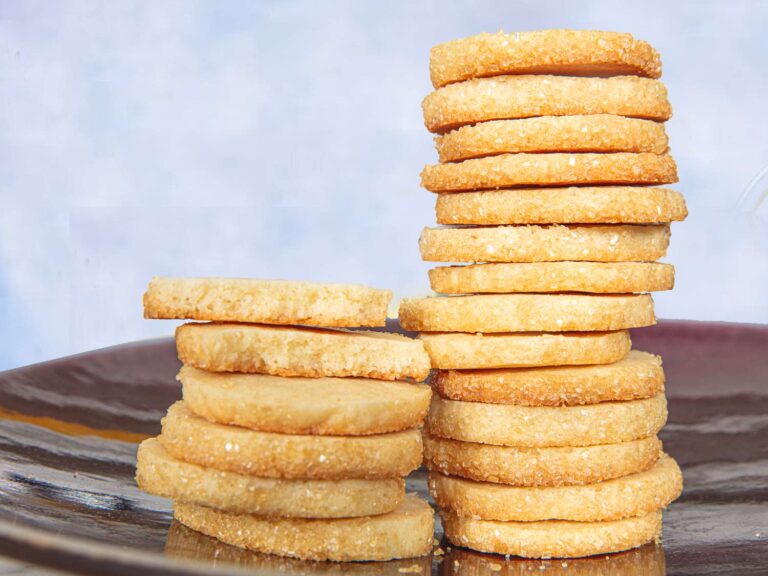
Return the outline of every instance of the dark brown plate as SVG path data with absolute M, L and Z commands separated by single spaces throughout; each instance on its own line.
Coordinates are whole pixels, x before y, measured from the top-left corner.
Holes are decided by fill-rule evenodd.
M 624 554 L 578 560 L 524 561 L 454 549 L 430 559 L 368 564 L 309 563 L 244 552 L 171 523 L 170 502 L 141 493 L 133 482 L 136 442 L 157 432 L 164 409 L 181 395 L 174 377 L 179 365 L 171 339 L 133 343 L 0 373 L 0 553 L 27 562 L 81 573 L 104 574 L 260 573 L 265 574 L 425 574 L 429 568 L 446 575 L 499 576 L 536 572 L 574 574 L 696 574 L 764 574 L 768 569 L 768 327 L 670 321 L 633 333 L 635 347 L 664 355 L 670 411 L 669 423 L 662 434 L 666 450 L 676 457 L 685 471 L 685 494 L 666 512 L 663 547 L 650 545 Z M 410 488 L 426 492 L 422 474 L 409 479 Z

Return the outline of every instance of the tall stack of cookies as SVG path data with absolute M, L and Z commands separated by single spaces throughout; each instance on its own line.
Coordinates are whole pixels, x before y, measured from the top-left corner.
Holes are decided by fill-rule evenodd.
M 421 342 L 395 334 L 342 329 L 351 327 L 384 326 L 391 292 L 354 285 L 232 279 L 188 279 L 154 278 L 144 297 L 144 317 L 205 320 L 180 326 L 176 333 L 184 400 L 172 405 L 163 421 L 161 436 L 142 442 L 138 452 L 137 482 L 146 492 L 174 499 L 174 517 L 186 526 L 227 543 L 256 551 L 313 560 L 383 560 L 421 556 L 431 551 L 434 523 L 431 506 L 414 495 L 406 495 L 404 478 L 422 462 L 421 425 L 429 407 L 431 391 L 428 385 L 416 383 L 429 375 L 430 361 Z
M 422 102 L 426 126 L 435 136 L 440 163 L 424 168 L 421 185 L 437 194 L 436 220 L 447 227 L 425 228 L 419 241 L 423 260 L 465 264 L 434 268 L 429 274 L 432 290 L 445 295 L 401 302 L 400 324 L 420 333 L 437 373 L 433 383 L 436 393 L 426 422 L 425 461 L 430 470 L 430 489 L 440 509 L 446 537 L 454 544 L 482 551 L 530 557 L 572 557 L 626 550 L 661 537 L 661 510 L 681 493 L 682 477 L 675 461 L 663 453 L 657 435 L 667 416 L 661 359 L 631 347 L 628 329 L 656 323 L 650 292 L 673 288 L 674 268 L 655 261 L 666 255 L 671 223 L 688 215 L 682 194 L 659 186 L 678 181 L 663 122 L 672 115 L 656 50 L 627 34 L 558 30 L 527 33 L 481 35 L 438 45 L 431 50 L 430 71 L 435 90 Z

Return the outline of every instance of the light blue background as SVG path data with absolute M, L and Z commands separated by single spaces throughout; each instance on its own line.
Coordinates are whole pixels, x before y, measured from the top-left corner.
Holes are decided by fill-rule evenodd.
M 691 217 L 675 226 L 668 260 L 679 267 L 676 291 L 655 296 L 660 317 L 768 322 L 768 221 L 734 208 L 742 190 L 768 161 L 766 102 L 768 95 L 768 3 L 764 2 L 292 2 L 0 2 L 0 12 L 0 369 L 131 340 L 170 333 L 174 323 L 142 320 L 141 294 L 152 275 L 224 275 L 360 282 L 394 289 L 398 298 L 428 293 L 427 264 L 420 262 L 416 240 L 422 227 L 434 223 L 433 196 L 417 186 L 422 165 L 436 160 L 430 136 L 423 127 L 419 102 L 429 92 L 428 49 L 435 43 L 480 32 L 565 27 L 629 31 L 660 49 L 675 115 L 668 127 Z

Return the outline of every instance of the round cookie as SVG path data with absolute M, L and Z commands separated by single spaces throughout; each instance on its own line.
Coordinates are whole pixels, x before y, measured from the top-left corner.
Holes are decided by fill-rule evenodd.
M 470 224 L 479 225 L 530 224 L 653 224 L 683 220 L 687 215 L 686 204 L 682 194 L 665 188 L 604 186 L 600 187 L 583 187 L 516 189 L 439 194 L 436 203 L 437 223 L 451 225 Z
M 428 469 L 447 475 L 463 477 L 481 482 L 489 482 L 522 486 L 558 486 L 591 484 L 647 470 L 657 461 L 661 453 L 661 443 L 655 435 L 627 442 L 580 447 L 556 447 L 534 448 L 499 446 L 446 439 L 424 434 L 424 462 Z
M 258 552 L 318 561 L 381 561 L 399 558 L 417 557 L 429 554 L 433 544 L 434 516 L 431 506 L 414 495 L 408 495 L 400 506 L 388 514 L 360 518 L 326 519 L 267 518 L 253 515 L 238 515 L 200 506 L 178 502 L 174 503 L 174 516 L 178 521 L 195 530 L 214 537 L 228 544 Z
M 557 152 L 645 152 L 661 154 L 668 150 L 668 138 L 663 124 L 655 121 L 605 114 L 569 116 L 547 116 L 506 120 L 495 120 L 462 127 L 435 138 L 435 143 L 440 163 L 455 162 L 475 158 L 506 153 Z
M 336 284 L 273 280 L 213 278 L 176 278 L 154 277 L 143 298 L 145 318 L 208 320 L 331 327 L 385 326 L 388 305 L 393 292 L 354 284 Z
M 647 294 L 616 295 L 566 294 L 482 294 L 484 295 L 444 296 L 402 300 L 399 312 L 400 323 L 406 330 L 430 332 L 481 332 L 485 333 L 514 332 L 605 331 L 653 325 L 656 321 L 652 297 Z
M 566 406 L 599 403 L 609 401 L 627 401 L 650 397 L 663 392 L 665 379 L 660 357 L 646 352 L 632 350 L 626 357 L 614 363 L 599 365 L 516 368 L 485 370 L 439 370 L 432 380 L 432 385 L 437 393 L 447 399 L 495 404 L 513 404 L 527 406 Z
M 162 433 L 157 439 L 172 457 L 190 463 L 223 471 L 270 478 L 305 479 L 379 479 L 405 476 L 420 466 L 422 455 L 421 433 L 415 429 L 387 434 L 364 436 L 326 436 L 277 434 L 212 423 L 188 410 L 182 401 L 170 407 L 163 421 Z
M 438 397 L 434 398 L 424 427 L 431 435 L 463 441 L 508 446 L 535 447 L 584 446 L 625 442 L 654 435 L 663 427 L 667 417 L 667 404 L 663 393 L 650 398 L 623 402 L 607 402 L 593 405 L 552 407 L 487 404 L 449 400 Z
M 604 522 L 576 522 L 553 520 L 537 522 L 504 522 L 474 519 L 443 510 L 440 514 L 446 536 L 451 543 L 484 552 L 520 556 L 530 558 L 579 557 L 616 552 L 638 547 L 650 541 L 660 541 L 663 516 L 659 510 L 644 516 Z
M 669 244 L 670 232 L 669 225 L 632 225 L 536 226 L 532 225 L 467 228 L 424 228 L 419 240 L 419 247 L 423 260 L 444 262 L 526 262 L 581 261 L 614 262 L 637 261 L 653 261 L 665 256 Z
M 140 489 L 155 495 L 179 501 L 236 513 L 270 516 L 316 518 L 337 518 L 375 515 L 392 512 L 405 498 L 405 482 L 399 478 L 375 480 L 283 480 L 224 472 L 184 462 L 170 456 L 154 437 L 141 443 L 138 450 L 136 479 Z
M 191 323 L 176 328 L 176 342 L 179 358 L 184 364 L 212 372 L 262 373 L 280 376 L 300 376 L 316 378 L 324 376 L 373 378 L 387 380 L 410 378 L 422 380 L 430 373 L 429 359 L 420 342 L 401 335 L 381 332 L 337 330 L 247 324 Z
M 429 489 L 439 507 L 448 509 L 459 515 L 488 520 L 528 522 L 550 520 L 565 520 L 583 522 L 607 521 L 643 515 L 665 508 L 681 494 L 683 482 L 682 475 L 676 462 L 667 455 L 662 455 L 655 465 L 648 470 L 595 484 L 557 487 L 526 487 L 480 482 L 434 473 L 429 474 Z
M 177 378 L 182 382 L 185 405 L 194 413 L 213 422 L 284 434 L 301 434 L 351 436 L 379 434 L 418 427 L 422 422 L 429 407 L 431 391 L 428 385 L 354 378 L 287 378 L 258 374 L 211 373 L 186 366 L 181 369 Z
M 424 343 L 435 369 L 467 369 L 602 364 L 615 362 L 626 356 L 632 346 L 628 331 L 606 332 L 536 333 L 479 334 L 457 333 L 423 333 L 419 337 Z
M 601 31 L 553 29 L 540 31 L 507 33 L 483 33 L 435 45 L 430 51 L 430 78 L 435 88 L 472 78 L 493 76 L 505 74 L 550 74 L 568 76 L 606 76 L 633 75 L 657 78 L 661 76 L 661 61 L 658 52 L 648 43 L 634 38 L 631 34 Z
M 648 292 L 673 289 L 675 274 L 673 265 L 656 262 L 562 262 L 494 263 L 439 267 L 429 270 L 430 286 L 435 292 L 447 294 L 492 293 L 521 293 L 576 292 L 617 294 Z
M 608 114 L 660 121 L 668 120 L 672 113 L 665 86 L 658 80 L 628 76 L 600 78 L 541 75 L 508 75 L 489 78 L 472 79 L 442 87 L 427 95 L 421 104 L 426 128 L 432 132 L 443 133 L 467 124 L 476 124 L 484 121 L 547 116 L 563 116 Z

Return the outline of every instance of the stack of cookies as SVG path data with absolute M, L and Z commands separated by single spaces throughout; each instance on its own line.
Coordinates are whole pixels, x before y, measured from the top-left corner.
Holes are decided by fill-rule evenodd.
M 429 375 L 430 361 L 421 342 L 400 335 L 341 328 L 384 325 L 391 292 L 353 285 L 231 279 L 186 279 L 153 278 L 144 297 L 144 317 L 209 321 L 182 325 L 176 331 L 183 399 L 170 407 L 163 421 L 161 436 L 142 442 L 138 452 L 137 483 L 147 492 L 174 499 L 174 518 L 189 527 L 227 543 L 256 551 L 313 560 L 381 560 L 422 556 L 431 550 L 434 525 L 432 510 L 426 502 L 405 492 L 404 477 L 422 463 L 421 425 L 429 407 L 431 391 L 428 385 L 416 383 Z
M 662 509 L 681 493 L 682 479 L 677 463 L 663 453 L 657 435 L 667 416 L 661 358 L 632 350 L 628 329 L 656 323 L 650 291 L 672 289 L 674 268 L 654 261 L 666 255 L 671 223 L 688 215 L 682 194 L 658 185 L 677 182 L 676 166 L 669 153 L 664 124 L 671 112 L 656 50 L 624 33 L 557 31 L 483 34 L 433 47 L 429 66 L 435 90 L 422 103 L 427 128 L 435 133 L 440 164 L 425 167 L 421 185 L 437 194 L 437 222 L 449 226 L 424 229 L 419 243 L 423 260 L 469 264 L 430 270 L 432 290 L 445 295 L 401 302 L 400 323 L 408 330 L 420 331 L 436 372 L 434 397 L 426 425 L 425 459 L 430 471 L 430 489 L 440 508 L 445 532 L 451 543 L 482 551 L 531 557 L 576 557 L 629 549 L 660 537 Z

